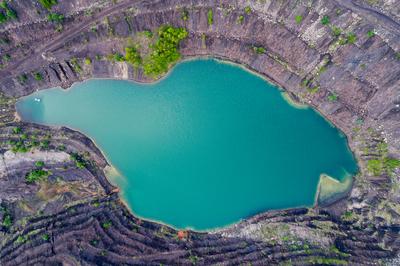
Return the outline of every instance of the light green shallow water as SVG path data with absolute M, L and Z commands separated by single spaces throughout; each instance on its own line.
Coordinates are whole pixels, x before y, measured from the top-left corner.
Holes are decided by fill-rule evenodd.
M 25 98 L 17 103 L 17 108 L 23 120 L 52 125 L 64 125 L 79 130 L 93 138 L 122 176 L 113 180 L 119 186 L 123 197 L 135 214 L 145 218 L 158 220 L 179 228 L 191 227 L 199 230 L 221 227 L 266 210 L 312 205 L 320 174 L 324 173 L 341 180 L 346 172 L 353 174 L 357 171 L 356 163 L 347 146 L 345 137 L 312 109 L 297 109 L 287 103 L 277 88 L 258 77 L 238 67 L 211 60 L 195 60 L 179 64 L 168 77 L 158 83 L 146 85 L 114 80 L 92 80 L 75 85 L 70 90 L 64 91 L 57 88 L 39 92 Z

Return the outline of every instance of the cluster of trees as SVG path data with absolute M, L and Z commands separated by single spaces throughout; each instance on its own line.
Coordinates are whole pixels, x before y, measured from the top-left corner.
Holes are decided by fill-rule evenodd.
M 152 50 L 151 54 L 146 59 L 143 66 L 145 75 L 152 77 L 157 77 L 164 73 L 168 71 L 170 65 L 174 63 L 180 59 L 180 54 L 178 48 L 180 42 L 187 37 L 188 33 L 185 28 L 177 28 L 170 26 L 161 26 L 158 31 L 158 38 L 155 44 L 151 46 Z
M 125 60 L 129 63 L 135 67 L 139 67 L 142 63 L 142 59 L 139 52 L 138 51 L 136 47 L 126 47 L 125 50 Z
M 6 1 L 4 0 L 0 2 L 0 24 L 4 23 L 10 20 L 17 19 L 17 15 L 15 11 L 9 7 Z
M 44 162 L 40 161 L 38 161 L 34 164 L 37 168 L 37 169 L 30 171 L 25 177 L 26 182 L 29 183 L 34 183 L 37 181 L 41 180 L 46 177 L 50 175 L 50 172 L 46 170 L 43 169 L 44 165 Z
M 26 182 L 29 183 L 35 183 L 37 181 L 41 180 L 46 177 L 50 175 L 50 172 L 42 169 L 37 169 L 28 173 L 25 177 Z
M 372 174 L 376 176 L 378 176 L 386 173 L 386 174 L 390 176 L 394 174 L 394 170 L 399 167 L 400 167 L 400 160 L 395 158 L 389 157 L 388 154 L 388 147 L 387 143 L 383 142 L 377 144 L 376 149 L 377 155 L 380 156 L 376 159 L 372 159 L 368 161 L 367 166 L 368 171 Z
M 29 151 L 33 148 L 35 148 L 48 149 L 50 141 L 48 139 L 44 139 L 40 142 L 35 135 L 28 136 L 30 135 L 27 134 L 22 132 L 22 129 L 18 127 L 14 127 L 16 128 L 13 128 L 13 134 L 20 135 L 18 136 L 18 140 L 10 140 L 6 143 L 11 146 L 11 150 L 15 153 L 19 152 L 24 153 Z
M 80 169 L 82 169 L 86 167 L 87 165 L 86 161 L 84 160 L 83 156 L 79 155 L 81 154 L 76 153 L 72 153 L 70 156 L 70 159 L 75 162 L 76 167 Z

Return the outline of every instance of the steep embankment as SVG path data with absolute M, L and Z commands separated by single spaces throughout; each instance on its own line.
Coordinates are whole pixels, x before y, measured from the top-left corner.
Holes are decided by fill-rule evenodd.
M 8 22 L 0 31 L 2 59 L 0 74 L 2 137 L 2 154 L 12 147 L 19 149 L 27 146 L 53 153 L 65 152 L 79 155 L 85 167 L 81 168 L 75 157 L 65 162 L 45 162 L 44 170 L 52 172 L 48 178 L 34 184 L 26 184 L 24 176 L 37 166 L 29 159 L 20 160 L 20 166 L 1 175 L 2 228 L 0 261 L 9 265 L 49 261 L 76 264 L 110 263 L 121 264 L 168 264 L 215 263 L 224 261 L 233 263 L 250 262 L 257 264 L 288 262 L 299 264 L 338 264 L 347 262 L 369 264 L 385 258 L 396 256 L 399 245 L 399 171 L 390 167 L 391 158 L 400 158 L 400 94 L 400 40 L 398 16 L 388 0 L 381 11 L 361 1 L 217 1 L 120 1 L 116 3 L 76 0 L 61 2 L 50 11 L 64 13 L 65 19 L 61 22 L 47 22 L 46 17 L 49 12 L 33 2 L 21 1 L 9 4 L 19 15 L 19 20 Z M 163 24 L 185 27 L 190 34 L 181 44 L 180 50 L 184 57 L 209 55 L 240 63 L 261 74 L 287 91 L 294 99 L 312 106 L 345 132 L 361 168 L 349 197 L 327 208 L 300 209 L 262 214 L 225 230 L 215 233 L 178 232 L 166 226 L 138 220 L 128 213 L 105 178 L 102 170 L 106 163 L 103 157 L 90 140 L 79 134 L 66 129 L 54 129 L 19 123 L 12 124 L 15 99 L 39 89 L 57 86 L 68 87 L 74 82 L 92 77 L 109 77 L 149 81 L 141 69 L 113 59 L 116 53 L 124 53 L 124 48 L 130 45 L 147 43 L 138 33 L 147 30 L 154 31 Z M 6 222 L 10 216 L 13 223 Z M 30 145 L 39 140 L 39 145 Z

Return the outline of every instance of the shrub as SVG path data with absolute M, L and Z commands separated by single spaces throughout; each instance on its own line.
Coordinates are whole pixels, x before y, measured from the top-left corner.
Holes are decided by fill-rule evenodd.
M 74 161 L 77 168 L 81 169 L 85 168 L 87 164 L 86 163 L 82 156 L 77 153 L 72 153 L 70 156 L 71 160 L 73 160 Z
M 43 234 L 41 237 L 44 241 L 48 241 L 50 238 L 51 237 L 47 234 Z
M 36 163 L 35 161 L 35 166 L 39 168 L 45 167 L 44 166 L 44 162 L 42 161 L 37 161 Z
M 153 35 L 152 31 L 146 30 L 142 32 L 144 33 L 144 35 L 149 38 L 152 38 L 153 36 Z
M 5 214 L 3 218 L 2 225 L 7 228 L 10 228 L 12 225 L 12 220 L 11 216 L 7 213 L 8 214 Z
M 56 13 L 52 13 L 48 14 L 48 21 L 57 23 L 61 23 L 64 19 L 64 15 Z
M 375 31 L 373 30 L 369 30 L 367 33 L 368 38 L 374 37 L 375 35 Z
M 376 176 L 381 175 L 386 172 L 390 176 L 396 168 L 400 167 L 400 160 L 393 158 L 387 157 L 383 157 L 385 158 L 377 159 L 373 159 L 368 161 L 367 164 L 367 168 L 370 173 Z
M 21 236 L 18 236 L 17 240 L 16 238 L 16 243 L 19 244 L 25 243 L 27 241 L 27 237 L 25 236 L 19 235 Z
M 49 10 L 55 5 L 59 2 L 56 0 L 39 0 L 39 3 L 45 8 Z
M 25 84 L 28 79 L 27 75 L 25 74 L 21 74 L 23 75 L 18 76 L 18 78 L 17 78 L 19 83 L 21 84 Z
M 353 33 L 349 33 L 346 38 L 347 42 L 347 43 L 352 44 L 354 44 L 357 40 L 357 38 L 355 34 Z
M 91 65 L 92 62 L 90 58 L 88 57 L 86 57 L 84 62 L 85 62 L 86 65 Z
M 244 10 L 244 11 L 248 16 L 252 11 L 252 10 L 250 6 L 246 6 Z
M 244 16 L 242 15 L 240 15 L 237 19 L 237 23 L 240 24 L 242 24 L 244 20 Z
M 142 59 L 139 53 L 135 47 L 126 47 L 125 50 L 125 60 L 133 66 L 136 67 L 140 66 L 142 63 Z
M 210 27 L 213 23 L 213 10 L 211 9 L 209 9 L 207 14 L 208 24 Z
M 0 13 L 0 23 L 6 22 L 8 20 L 17 19 L 17 15 L 15 11 L 10 8 L 5 0 L 4 0 L 0 2 L 0 8 L 2 8 L 5 12 L 7 14 Z
M 75 57 L 73 58 L 71 58 L 70 62 L 72 65 L 72 66 L 76 73 L 77 71 L 78 73 L 82 71 L 82 69 L 79 63 L 77 58 Z
M 1 12 L 0 13 L 0 24 L 1 24 L 7 21 L 7 17 Z
M 41 180 L 51 174 L 47 171 L 42 169 L 37 169 L 28 173 L 25 177 L 27 183 L 33 183 L 37 181 Z
M 330 23 L 330 19 L 329 16 L 325 15 L 321 20 L 321 24 L 324 25 L 328 25 Z
M 299 24 L 302 22 L 303 18 L 301 15 L 296 15 L 295 17 L 295 21 L 298 25 Z
M 15 11 L 11 9 L 7 8 L 6 13 L 7 18 L 10 19 L 17 19 L 17 15 Z
M 189 14 L 187 10 L 183 10 L 181 14 L 181 18 L 183 21 L 187 21 L 189 18 Z
M 22 133 L 22 129 L 19 127 L 15 127 L 14 129 L 13 127 L 13 132 L 14 134 L 18 134 Z
M 113 60 L 115 60 L 117 62 L 121 62 L 125 61 L 125 59 L 123 55 L 119 53 L 115 53 L 114 55 L 113 53 Z
M 264 47 L 261 47 L 253 46 L 253 51 L 258 54 L 264 54 L 266 51 Z
M 48 140 L 44 140 L 40 142 L 39 146 L 43 149 L 48 149 L 49 147 L 50 141 Z
M 37 72 L 35 73 L 34 74 L 34 79 L 38 81 L 44 80 L 43 79 L 43 77 L 41 73 Z
M 108 229 L 112 226 L 112 222 L 111 221 L 107 221 L 107 222 L 102 223 L 102 226 L 104 229 Z

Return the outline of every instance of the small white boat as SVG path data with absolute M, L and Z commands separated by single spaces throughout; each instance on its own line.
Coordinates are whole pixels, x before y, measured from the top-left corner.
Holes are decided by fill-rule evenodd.
M 39 102 L 41 102 L 41 99 L 39 98 L 34 98 L 34 101 Z

